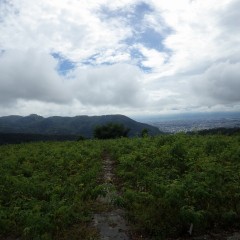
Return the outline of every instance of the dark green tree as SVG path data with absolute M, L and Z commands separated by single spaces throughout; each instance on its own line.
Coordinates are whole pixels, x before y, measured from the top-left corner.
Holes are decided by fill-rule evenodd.
M 96 126 L 94 130 L 94 138 L 101 139 L 113 139 L 123 137 L 127 137 L 130 130 L 130 129 L 125 127 L 123 124 L 113 123 L 108 123 L 108 124 L 100 126 Z
M 77 141 L 81 141 L 86 140 L 86 137 L 82 136 L 84 135 L 79 135 L 77 139 Z
M 147 128 L 143 128 L 145 129 L 142 129 L 141 133 L 141 137 L 148 137 L 149 135 L 149 130 Z

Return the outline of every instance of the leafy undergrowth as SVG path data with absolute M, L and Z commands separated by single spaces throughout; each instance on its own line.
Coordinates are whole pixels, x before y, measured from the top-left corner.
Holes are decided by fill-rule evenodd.
M 158 239 L 169 237 L 177 237 L 187 235 L 191 225 L 193 226 L 193 234 L 196 235 L 219 229 L 239 229 L 240 221 L 240 136 L 229 137 L 220 135 L 214 136 L 190 136 L 183 134 L 164 136 L 154 138 L 134 139 L 121 139 L 108 142 L 109 150 L 117 162 L 117 174 L 120 179 L 119 187 L 121 188 L 122 196 L 121 200 L 128 212 L 128 217 L 135 229 L 139 232 Z
M 98 186 L 97 180 L 101 171 L 101 147 L 96 141 L 85 141 L 80 143 L 68 142 L 61 143 L 53 142 L 15 145 L 1 146 L 0 151 L 0 238 L 5 236 L 19 237 L 22 239 L 95 239 L 97 235 L 96 231 L 89 229 L 88 224 L 91 220 L 91 210 L 95 207 L 94 203 L 98 193 Z
M 18 237 L 25 239 L 97 239 L 97 232 L 91 227 L 91 217 L 94 212 L 104 211 L 104 207 L 98 204 L 96 200 L 98 195 L 104 194 L 104 185 L 100 183 L 102 168 L 102 152 L 106 149 L 115 161 L 116 176 L 113 181 L 121 194 L 114 199 L 114 204 L 126 208 L 128 219 L 133 227 L 139 234 L 158 239 L 185 236 L 192 224 L 194 236 L 218 229 L 240 229 L 240 136 L 233 136 L 211 135 L 205 136 L 177 134 L 175 135 L 166 135 L 153 138 L 149 137 L 129 139 L 125 138 L 113 140 L 90 140 L 78 142 L 51 142 L 0 146 L 0 239 L 6 237 Z

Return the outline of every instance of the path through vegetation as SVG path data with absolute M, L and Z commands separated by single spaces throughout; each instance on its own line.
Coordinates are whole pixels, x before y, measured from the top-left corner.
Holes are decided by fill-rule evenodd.
M 103 159 L 103 184 L 105 193 L 104 196 L 99 196 L 98 199 L 99 203 L 105 205 L 108 210 L 94 214 L 93 219 L 93 224 L 98 230 L 100 234 L 100 240 L 126 240 L 130 239 L 128 235 L 128 226 L 126 222 L 124 217 L 125 215 L 125 211 L 114 204 L 114 199 L 118 199 L 117 198 L 119 194 L 116 189 L 114 185 L 114 181 L 115 177 L 114 172 L 114 162 L 108 154 L 104 152 Z

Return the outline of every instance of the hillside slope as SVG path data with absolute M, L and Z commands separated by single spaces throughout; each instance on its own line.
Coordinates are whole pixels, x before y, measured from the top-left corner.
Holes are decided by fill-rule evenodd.
M 151 135 L 155 135 L 160 134 L 159 129 L 150 125 L 137 122 L 123 115 L 114 115 L 92 116 L 61 117 L 56 116 L 45 118 L 35 114 L 24 117 L 20 116 L 12 116 L 0 117 L 0 133 L 22 133 L 35 134 L 58 135 L 83 135 L 84 137 L 91 138 L 93 135 L 93 129 L 98 125 L 102 125 L 111 122 L 117 123 L 124 124 L 124 126 L 130 128 L 129 136 L 136 136 L 141 133 L 142 129 L 147 128 Z

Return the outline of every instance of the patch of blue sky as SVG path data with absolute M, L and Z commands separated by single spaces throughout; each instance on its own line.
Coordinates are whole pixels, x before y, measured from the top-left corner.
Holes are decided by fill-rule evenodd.
M 145 72 L 148 73 L 152 71 L 153 70 L 149 67 L 145 67 L 142 63 L 146 58 L 145 57 L 137 48 L 132 48 L 130 52 L 131 56 L 131 57 L 137 66 Z
M 132 37 L 125 40 L 125 43 L 129 45 L 137 44 L 141 44 L 146 47 L 151 49 L 155 49 L 159 51 L 166 51 L 166 49 L 163 43 L 164 37 L 153 29 L 151 28 L 145 28 L 143 31 L 135 33 Z
M 61 75 L 65 75 L 70 71 L 74 69 L 75 69 L 76 65 L 76 64 L 68 59 L 64 58 L 61 54 L 57 53 L 52 53 L 51 55 L 56 59 L 58 60 L 58 65 L 57 70 Z
M 136 34 L 130 38 L 126 39 L 125 43 L 128 45 L 132 46 L 135 45 L 137 46 L 138 44 L 143 46 L 149 49 L 153 49 L 159 52 L 166 54 L 165 63 L 167 63 L 171 57 L 172 55 L 172 51 L 164 45 L 164 42 L 165 36 L 162 35 L 154 30 L 154 29 L 147 27 L 143 31 Z M 132 59 L 141 56 L 138 54 L 131 54 Z
M 168 49 L 164 46 L 163 42 L 166 36 L 172 33 L 172 31 L 163 21 L 158 24 L 161 24 L 162 29 L 161 33 L 156 31 L 155 29 L 148 26 L 146 24 L 144 17 L 146 14 L 150 14 L 153 13 L 154 15 L 154 11 L 150 6 L 145 3 L 143 3 L 138 5 L 135 8 L 135 12 L 134 16 L 131 20 L 131 24 L 134 30 L 134 34 L 132 38 L 133 39 L 127 39 L 127 43 L 139 43 L 143 45 L 148 48 L 166 52 L 169 53 L 169 49 Z
M 131 57 L 134 59 L 141 59 L 139 60 L 144 59 L 144 55 L 136 48 L 132 48 L 130 54 L 131 52 Z
M 147 4 L 142 2 L 142 3 L 139 4 L 135 6 L 134 13 L 132 15 L 130 24 L 135 25 L 133 26 L 138 26 L 142 21 L 143 20 L 145 15 L 149 13 L 153 12 L 153 10 L 150 5 Z
M 157 50 L 161 50 L 161 52 L 165 48 L 163 44 L 164 37 L 160 34 L 155 31 L 155 30 L 150 28 L 146 28 L 144 32 L 141 34 L 140 35 L 139 40 L 142 44 L 148 48 L 153 48 Z
M 122 17 L 127 19 L 129 16 L 129 11 L 125 9 L 121 9 L 115 10 L 114 11 L 105 6 L 103 6 L 99 12 L 99 17 L 104 20 L 105 19 L 117 18 Z
M 131 8 L 125 8 L 113 10 L 107 7 L 103 6 L 99 12 L 99 17 L 103 19 L 104 20 L 114 18 L 120 18 L 125 19 L 126 23 L 133 28 L 139 28 L 141 24 L 140 24 L 144 18 L 145 14 L 149 13 L 153 11 L 149 5 L 145 3 L 142 2 L 136 5 Z
M 163 43 L 162 45 L 163 38 L 164 40 L 163 35 L 157 32 L 152 28 L 144 26 L 144 16 L 153 12 L 154 11 L 151 7 L 151 6 L 143 2 L 137 5 L 136 5 L 132 15 L 130 19 L 129 18 L 129 23 L 130 25 L 133 29 L 134 34 L 133 34 L 132 38 L 126 40 L 126 43 L 130 45 L 133 44 L 139 43 L 143 45 L 148 48 L 153 48 L 157 50 L 163 50 L 164 48 Z
M 117 63 L 119 61 L 116 59 L 113 58 L 118 56 L 114 53 L 111 56 L 109 61 L 106 60 L 108 59 L 104 59 L 104 54 L 100 53 L 97 53 L 93 55 L 88 58 L 85 59 L 81 61 L 81 64 L 86 65 L 94 66 L 101 65 L 112 65 Z M 107 56 L 106 58 L 108 58 Z M 112 56 L 112 60 L 111 58 Z
M 152 72 L 152 68 L 144 66 L 141 64 L 136 65 L 144 72 L 147 73 L 151 73 Z
M 171 31 L 171 30 L 164 26 L 164 30 L 161 34 L 154 29 L 146 25 L 145 19 L 145 15 L 148 14 L 154 13 L 154 11 L 149 4 L 142 2 L 128 9 L 124 8 L 125 9 L 118 9 L 113 11 L 109 8 L 105 7 L 100 10 L 100 18 L 103 18 L 103 20 L 114 18 L 121 18 L 125 20 L 127 24 L 132 28 L 133 34 L 131 37 L 124 40 L 123 43 L 130 47 L 135 45 L 140 44 L 147 48 L 156 50 L 160 52 L 164 52 L 171 56 L 171 51 L 164 46 L 163 42 L 165 38 Z M 136 62 L 138 62 L 141 67 L 144 71 L 150 71 L 150 68 L 144 68 L 144 66 L 141 66 L 141 61 L 144 60 L 144 56 L 137 50 L 132 48 L 131 51 L 131 58 Z
M 88 65 L 95 65 L 98 57 L 99 57 L 99 55 L 101 54 L 97 53 L 95 54 L 94 54 L 88 58 L 81 61 L 81 64 Z

